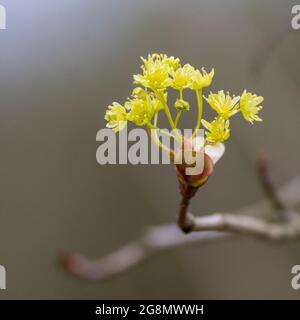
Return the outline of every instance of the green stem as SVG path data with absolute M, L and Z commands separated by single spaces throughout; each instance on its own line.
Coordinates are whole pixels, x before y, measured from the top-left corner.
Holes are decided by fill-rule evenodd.
M 154 120 L 152 125 L 151 122 L 148 126 L 148 130 L 151 131 L 151 129 L 153 129 L 155 130 L 154 134 L 154 138 L 157 140 L 155 141 L 156 143 L 158 139 L 159 140 L 157 136 L 157 131 L 170 137 L 175 139 L 179 142 L 181 143 L 181 139 L 178 135 L 174 135 L 170 133 L 169 132 L 164 130 L 157 127 L 158 117 L 158 113 L 157 111 L 154 115 Z M 167 150 L 166 146 L 165 148 L 162 148 L 166 150 Z M 162 146 L 162 143 L 161 144 Z
M 177 128 L 179 120 L 181 116 L 182 112 L 182 110 L 178 111 L 178 112 L 175 119 L 175 123 L 174 123 L 176 128 Z
M 158 112 L 156 112 L 154 116 L 154 126 L 157 127 L 158 116 Z
M 155 91 L 156 94 L 160 101 L 162 102 L 164 109 L 165 112 L 169 122 L 172 129 L 176 129 L 176 127 L 174 121 L 173 121 L 171 113 L 167 104 L 164 97 L 163 93 L 162 93 Z
M 159 128 L 154 125 L 150 125 L 152 124 L 148 125 L 148 129 L 151 130 L 155 130 L 156 137 L 157 136 L 156 132 L 162 133 L 163 134 L 172 138 L 175 138 L 176 140 L 176 136 L 175 136 L 167 131 Z
M 174 123 L 176 128 L 177 128 L 182 112 L 182 110 L 178 111 L 178 112 L 176 116 L 175 123 Z M 181 88 L 179 91 L 180 99 L 183 100 L 183 91 Z
M 169 154 L 172 151 L 164 145 L 159 139 L 157 135 L 157 131 L 161 131 L 160 129 L 156 129 L 151 126 L 148 126 L 148 131 L 151 138 L 158 147 L 165 151 Z
M 196 137 L 197 131 L 200 127 L 201 126 L 201 122 L 203 110 L 203 102 L 202 93 L 202 89 L 198 89 L 200 90 L 196 90 L 197 101 L 198 107 L 198 117 L 197 121 L 196 126 L 192 135 L 192 138 Z
M 181 88 L 179 91 L 180 95 L 180 99 L 183 100 L 183 90 Z

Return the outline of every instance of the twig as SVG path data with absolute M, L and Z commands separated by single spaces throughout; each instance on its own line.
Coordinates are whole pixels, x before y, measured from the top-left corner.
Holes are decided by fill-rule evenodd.
M 285 213 L 289 215 L 289 221 L 285 223 L 272 223 L 258 218 L 247 216 L 243 216 L 231 214 L 215 214 L 197 218 L 191 215 L 189 218 L 193 223 L 191 231 L 205 231 L 209 230 L 230 232 L 235 233 L 239 233 L 264 238 L 273 241 L 296 239 L 300 238 L 300 216 L 296 213 L 292 211 Z
M 75 276 L 87 280 L 104 280 L 124 272 L 139 264 L 155 254 L 163 252 L 166 250 L 197 242 L 210 242 L 230 235 L 224 232 L 205 231 L 200 233 L 195 233 L 187 235 L 183 234 L 178 228 L 176 224 L 167 224 L 149 228 L 145 232 L 140 238 L 123 246 L 114 252 L 102 258 L 95 260 L 90 260 L 86 257 L 78 254 L 63 254 L 61 257 L 61 262 L 66 270 Z
M 209 242 L 223 238 L 233 234 L 242 234 L 259 238 L 267 239 L 274 242 L 300 239 L 300 216 L 296 211 L 285 209 L 289 207 L 297 206 L 300 202 L 300 175 L 296 177 L 285 186 L 280 189 L 277 195 L 273 186 L 267 176 L 265 170 L 261 170 L 259 176 L 262 182 L 268 198 L 264 201 L 242 209 L 237 214 L 221 213 L 198 217 L 193 216 L 187 209 L 189 201 L 183 200 L 180 207 L 178 219 L 178 224 L 184 226 L 189 226 L 185 231 L 199 231 L 188 234 L 182 233 L 175 224 L 164 225 L 151 227 L 144 232 L 140 238 L 125 245 L 116 251 L 102 258 L 95 260 L 91 260 L 81 255 L 75 254 L 68 254 L 62 255 L 61 260 L 66 270 L 77 277 L 88 280 L 103 280 L 122 273 L 139 264 L 155 254 L 171 248 L 179 247 L 187 244 Z M 287 220 L 275 223 L 268 220 L 273 217 L 274 213 L 283 208 Z
M 191 232 L 192 227 L 192 223 L 187 218 L 188 209 L 190 202 L 190 198 L 185 196 L 182 196 L 179 208 L 178 216 L 177 220 L 177 224 L 181 230 L 185 233 L 187 233 Z
M 269 166 L 266 158 L 265 155 L 261 155 L 258 160 L 257 163 L 257 174 L 262 186 L 267 198 L 269 199 L 275 210 L 277 210 L 281 212 L 287 209 L 286 205 L 285 205 L 278 195 L 274 186 L 271 180 L 269 172 Z

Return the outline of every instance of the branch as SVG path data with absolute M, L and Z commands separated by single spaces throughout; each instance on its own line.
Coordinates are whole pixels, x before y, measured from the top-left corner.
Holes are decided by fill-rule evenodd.
M 286 208 L 295 206 L 300 203 L 300 175 L 296 177 L 285 186 L 281 188 L 277 194 L 274 187 L 269 178 L 267 167 L 265 162 L 258 163 L 258 176 L 266 193 L 267 199 L 263 201 L 242 209 L 237 214 L 223 213 L 225 214 L 217 213 L 210 215 L 198 217 L 193 216 L 187 209 L 189 201 L 182 200 L 178 218 L 178 225 L 184 221 L 184 225 L 189 227 L 184 232 L 192 232 L 188 235 L 181 232 L 175 224 L 170 224 L 151 227 L 146 230 L 138 239 L 127 244 L 114 252 L 96 260 L 91 260 L 84 256 L 77 254 L 65 254 L 61 256 L 61 261 L 65 269 L 70 273 L 79 278 L 87 280 L 104 280 L 116 275 L 120 274 L 136 266 L 155 254 L 177 247 L 193 243 L 207 243 L 236 234 L 242 234 L 265 239 L 277 242 L 284 240 L 292 240 L 300 238 L 300 215 L 296 212 Z M 281 210 L 284 214 L 285 219 L 275 223 L 273 217 Z
M 191 226 L 190 231 L 224 231 L 234 233 L 239 233 L 263 238 L 274 241 L 294 239 L 300 238 L 300 217 L 298 213 L 292 211 L 288 211 L 284 213 L 289 216 L 288 222 L 284 223 L 276 223 L 270 222 L 254 217 L 231 214 L 218 214 L 218 213 L 202 217 L 195 217 L 188 212 L 187 218 Z
M 148 228 L 142 236 L 136 240 L 125 245 L 114 252 L 102 258 L 95 260 L 90 260 L 86 257 L 78 254 L 63 254 L 61 257 L 61 261 L 65 269 L 70 273 L 77 277 L 87 280 L 103 280 L 122 273 L 139 264 L 155 254 L 163 252 L 168 249 L 198 242 L 210 242 L 230 235 L 224 232 L 207 231 L 199 233 L 195 233 L 187 235 L 183 234 L 176 224 L 167 224 Z

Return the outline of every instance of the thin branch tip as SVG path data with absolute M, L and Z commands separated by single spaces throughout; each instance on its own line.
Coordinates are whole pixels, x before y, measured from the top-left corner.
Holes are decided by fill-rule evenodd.
M 59 259 L 60 263 L 67 272 L 77 277 L 80 277 L 85 274 L 85 273 L 88 269 L 89 264 L 89 260 L 84 256 L 80 254 L 74 253 L 63 253 L 59 255 Z

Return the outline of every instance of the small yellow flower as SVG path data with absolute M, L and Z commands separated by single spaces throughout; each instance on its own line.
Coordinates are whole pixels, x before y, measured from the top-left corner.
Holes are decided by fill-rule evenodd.
M 139 126 L 146 126 L 151 124 L 151 120 L 156 112 L 160 111 L 163 107 L 162 103 L 157 99 L 150 93 L 145 90 L 141 89 L 142 90 L 136 90 L 139 88 L 135 88 L 132 95 L 134 97 L 125 103 L 126 109 L 130 110 L 127 117 L 129 121 L 134 123 Z
M 147 95 L 148 97 L 149 92 L 146 90 L 140 87 L 137 87 L 133 89 L 132 93 L 132 97 L 139 99 L 146 99 Z
M 179 68 L 173 72 L 172 77 L 172 88 L 177 89 L 175 90 L 180 90 L 188 88 L 191 84 L 192 77 L 195 71 L 195 70 L 191 65 L 187 64 L 183 65 L 185 66 Z
M 171 85 L 172 81 L 170 77 L 170 73 L 177 69 L 179 65 L 179 58 L 169 57 L 163 54 L 151 54 L 153 55 L 148 55 L 148 59 L 142 58 L 144 63 L 142 67 L 143 73 L 141 74 L 134 75 L 134 82 L 145 87 L 152 88 L 150 89 L 161 91 L 159 90 L 164 90 Z
M 224 118 L 220 117 L 216 118 L 210 123 L 203 119 L 201 121 L 203 125 L 208 131 L 206 131 L 206 137 L 207 141 L 211 143 L 215 143 L 222 142 L 226 140 L 230 137 L 229 120 L 225 120 Z
M 128 115 L 128 120 L 139 126 L 143 126 L 149 124 L 154 114 L 154 110 L 149 108 L 148 104 L 146 100 L 138 99 L 134 99 L 129 101 L 126 103 L 126 109 L 127 107 L 130 111 Z
M 194 70 L 193 74 L 191 78 L 190 86 L 189 87 L 194 90 L 198 90 L 203 88 L 206 87 L 210 86 L 211 83 L 214 75 L 214 69 L 212 69 L 210 73 L 207 73 L 203 67 L 200 72 L 198 69 Z
M 240 109 L 245 119 L 250 122 L 253 123 L 253 121 L 262 121 L 262 119 L 258 116 L 258 112 L 264 107 L 258 105 L 265 99 L 261 96 L 258 96 L 244 90 L 241 97 L 240 102 Z
M 168 57 L 166 54 L 154 54 L 151 56 L 156 57 L 159 59 L 161 59 L 162 62 L 168 64 L 171 69 L 176 70 L 180 65 L 180 59 L 173 56 Z
M 231 97 L 228 92 L 225 96 L 223 89 L 216 94 L 211 93 L 208 97 L 209 98 L 204 97 L 211 107 L 213 109 L 222 117 L 225 119 L 228 119 L 239 111 L 238 106 L 239 108 L 238 102 L 241 98 L 239 96 L 235 96 Z
M 127 116 L 126 109 L 120 104 L 116 102 L 113 102 L 112 105 L 108 106 L 108 110 L 106 111 L 104 119 L 108 122 L 106 126 L 106 127 L 112 129 L 115 133 L 124 129 L 127 123 Z

